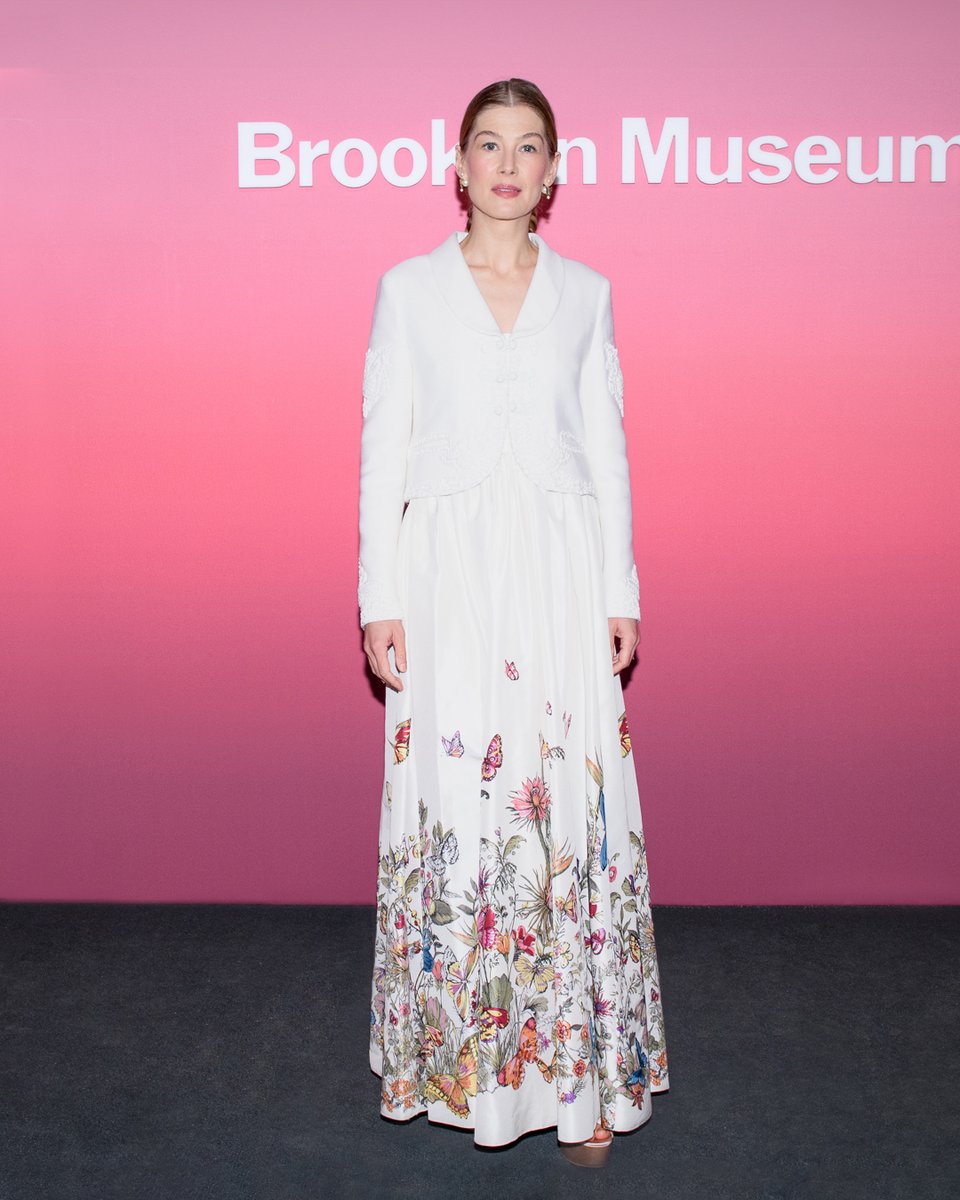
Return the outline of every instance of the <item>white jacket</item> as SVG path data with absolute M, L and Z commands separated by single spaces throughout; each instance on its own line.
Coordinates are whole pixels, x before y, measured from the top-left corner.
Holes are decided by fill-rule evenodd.
M 631 493 L 623 421 L 623 382 L 614 335 L 609 280 L 586 265 L 553 252 L 539 234 L 528 235 L 540 250 L 529 287 L 512 333 L 502 334 L 459 247 L 466 232 L 455 232 L 431 252 L 404 260 L 384 273 L 378 282 L 371 334 L 364 364 L 359 507 L 359 601 L 361 622 L 404 617 L 396 580 L 398 536 L 405 501 L 418 497 L 447 494 L 474 486 L 493 471 L 508 435 L 518 463 L 531 480 L 548 490 L 595 495 L 599 506 L 607 615 L 639 618 L 639 586 L 633 551 Z

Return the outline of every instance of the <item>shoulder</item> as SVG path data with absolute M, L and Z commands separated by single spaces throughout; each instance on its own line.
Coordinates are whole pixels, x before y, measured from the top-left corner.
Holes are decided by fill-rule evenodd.
M 591 299 L 594 304 L 608 301 L 611 291 L 611 281 L 604 274 L 576 258 L 558 255 L 562 263 L 565 287 L 569 286 L 578 297 Z
M 384 271 L 380 277 L 379 284 L 381 288 L 385 287 L 390 290 L 396 290 L 420 286 L 429 281 L 431 269 L 431 259 L 434 252 L 417 254 L 401 260 Z

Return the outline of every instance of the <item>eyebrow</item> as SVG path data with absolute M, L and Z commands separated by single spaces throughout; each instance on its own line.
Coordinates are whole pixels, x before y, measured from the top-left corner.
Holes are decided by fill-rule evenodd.
M 532 137 L 538 137 L 542 140 L 544 140 L 543 135 L 537 131 L 532 131 L 521 135 L 520 136 L 521 139 Z M 491 130 L 482 130 L 477 132 L 475 137 L 479 137 L 488 134 L 497 137 L 501 137 L 501 134 Z

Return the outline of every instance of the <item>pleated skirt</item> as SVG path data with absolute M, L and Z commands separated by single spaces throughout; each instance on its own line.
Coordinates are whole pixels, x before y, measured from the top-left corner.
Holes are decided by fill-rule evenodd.
M 561 1142 L 587 1140 L 599 1121 L 619 1133 L 638 1127 L 652 1116 L 652 1094 L 668 1089 L 667 1053 L 638 784 L 621 683 L 613 674 L 604 599 L 599 511 L 594 497 L 543 490 L 520 470 L 508 443 L 498 464 L 481 483 L 454 494 L 410 500 L 400 527 L 398 572 L 408 650 L 403 692 L 387 689 L 369 1062 L 382 1081 L 381 1112 L 402 1121 L 427 1111 L 429 1120 L 471 1130 L 478 1146 L 503 1146 L 530 1131 L 554 1127 Z

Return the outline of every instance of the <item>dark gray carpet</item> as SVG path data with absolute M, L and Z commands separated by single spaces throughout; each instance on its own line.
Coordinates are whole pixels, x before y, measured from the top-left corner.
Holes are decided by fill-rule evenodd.
M 0 1199 L 5 1200 L 298 1200 L 302 1197 L 493 1198 L 623 1197 L 628 1200 L 812 1198 L 882 1200 L 960 1197 L 960 1101 L 957 970 L 960 963 L 960 910 L 955 908 L 655 907 L 671 1079 L 671 1092 L 654 1096 L 654 1117 L 640 1131 L 617 1139 L 606 1170 L 580 1171 L 559 1157 L 553 1132 L 530 1135 L 508 1150 L 478 1151 L 468 1134 L 429 1125 L 424 1117 L 400 1126 L 378 1116 L 379 1082 L 366 1063 L 373 909 L 348 907 L 27 905 L 0 904 Z

